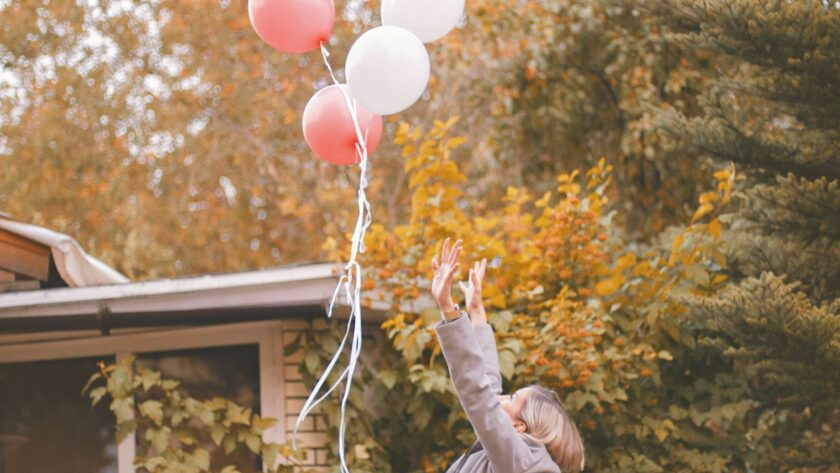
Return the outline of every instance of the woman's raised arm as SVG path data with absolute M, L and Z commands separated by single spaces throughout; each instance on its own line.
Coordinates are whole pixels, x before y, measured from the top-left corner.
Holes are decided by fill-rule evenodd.
M 470 317 L 477 341 L 483 355 L 485 372 L 491 385 L 491 390 L 496 394 L 502 394 L 502 387 L 497 346 L 493 329 L 488 323 L 486 312 L 483 303 L 482 287 L 487 263 L 486 258 L 474 263 L 469 273 L 468 283 L 459 282 L 460 287 L 465 296 L 465 304 Z
M 508 415 L 502 410 L 498 393 L 493 391 L 491 378 L 481 368 L 487 365 L 478 342 L 476 334 L 465 316 L 437 325 L 435 330 L 459 399 L 476 434 L 496 472 L 501 473 L 514 473 L 527 471 L 540 461 L 541 456 L 545 456 L 545 448 L 537 444 L 529 445 L 514 428 Z

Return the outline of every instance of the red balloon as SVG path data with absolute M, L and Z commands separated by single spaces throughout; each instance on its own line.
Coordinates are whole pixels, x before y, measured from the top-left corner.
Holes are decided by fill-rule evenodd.
M 289 53 L 302 53 L 320 48 L 321 41 L 326 43 L 333 29 L 335 17 L 335 8 L 333 0 L 249 0 L 248 9 L 251 23 L 260 38 L 277 50 Z
M 349 94 L 349 87 L 332 85 L 317 92 L 309 101 L 303 113 L 303 131 L 306 142 L 318 157 L 334 164 L 343 165 L 352 165 L 357 163 L 356 143 L 359 142 L 354 124 L 342 88 Z M 372 154 L 381 140 L 383 129 L 383 121 L 381 116 L 370 113 L 357 103 L 356 109 L 359 128 L 366 141 L 368 154 Z

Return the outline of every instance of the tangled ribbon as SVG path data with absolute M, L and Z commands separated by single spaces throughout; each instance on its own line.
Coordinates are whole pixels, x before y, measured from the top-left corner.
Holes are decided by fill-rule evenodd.
M 357 259 L 360 253 L 365 252 L 364 239 L 367 230 L 372 222 L 371 209 L 365 193 L 368 183 L 368 173 L 367 130 L 363 134 L 358 121 L 356 101 L 350 97 L 346 86 L 342 86 L 336 78 L 329 60 L 330 54 L 322 41 L 321 50 L 323 59 L 333 82 L 342 92 L 353 121 L 357 137 L 356 150 L 360 173 L 358 195 L 358 215 L 351 243 L 351 254 L 337 285 L 328 308 L 327 317 L 331 319 L 335 302 L 344 287 L 346 300 L 351 309 L 346 332 L 336 352 L 307 399 L 295 423 L 292 442 L 293 449 L 297 450 L 297 434 L 300 426 L 310 412 L 332 393 L 342 382 L 346 380 L 341 403 L 339 434 L 339 455 L 342 473 L 351 473 L 346 464 L 345 447 L 345 433 L 346 429 L 345 414 L 353 377 L 361 353 L 362 343 L 362 325 L 361 294 L 363 274 L 361 266 Z M 352 329 L 349 364 L 337 379 L 321 397 L 317 397 L 324 386 L 337 363 L 351 334 Z

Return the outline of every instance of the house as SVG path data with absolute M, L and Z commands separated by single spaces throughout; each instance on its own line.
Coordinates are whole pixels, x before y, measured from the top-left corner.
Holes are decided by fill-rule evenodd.
M 104 402 L 92 409 L 89 400 L 79 392 L 100 361 L 111 363 L 133 354 L 137 362 L 162 372 L 167 377 L 182 380 L 192 396 L 200 399 L 223 396 L 282 421 L 264 434 L 265 440 L 283 443 L 290 438 L 294 423 L 308 393 L 297 368 L 303 353 L 284 355 L 284 347 L 304 331 L 344 322 L 327 320 L 326 306 L 339 280 L 336 264 L 312 264 L 237 273 L 134 282 L 84 252 L 71 237 L 0 216 L 0 473 L 52 472 L 57 473 L 131 473 L 137 442 L 134 434 L 116 445 L 113 416 Z M 327 438 L 322 417 L 309 416 L 297 439 L 307 447 L 306 471 L 326 471 L 331 468 L 326 459 Z M 373 321 L 382 315 L 365 314 Z M 259 471 L 259 458 L 252 469 Z

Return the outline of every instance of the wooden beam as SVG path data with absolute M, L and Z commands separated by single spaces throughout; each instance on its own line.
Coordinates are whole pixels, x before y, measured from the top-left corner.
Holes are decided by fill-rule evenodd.
M 4 282 L 0 282 L 0 293 L 9 292 L 15 292 L 30 291 L 39 290 L 41 287 L 41 283 L 36 280 L 19 280 L 21 281 Z
M 35 242 L 0 228 L 0 271 L 10 272 L 41 281 L 47 281 L 49 274 L 49 260 L 51 251 L 49 247 Z

